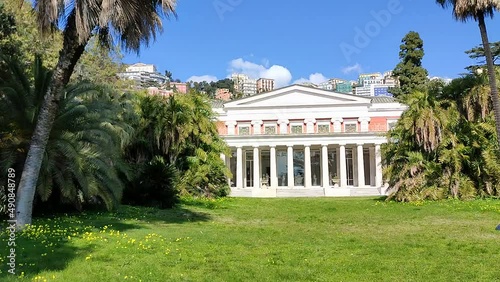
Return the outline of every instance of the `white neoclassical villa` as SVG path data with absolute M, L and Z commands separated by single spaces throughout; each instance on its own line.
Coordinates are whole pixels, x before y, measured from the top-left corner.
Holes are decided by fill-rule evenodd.
M 232 173 L 232 177 L 229 181 L 231 188 L 231 196 L 260 197 L 329 196 L 383 195 L 387 192 L 383 184 L 380 145 L 386 142 L 385 132 L 396 122 L 406 107 L 389 97 L 365 97 L 339 93 L 298 85 L 292 85 L 287 87 L 214 106 L 214 110 L 218 113 L 218 129 L 220 134 L 231 148 L 232 152 L 229 156 L 221 156 Z

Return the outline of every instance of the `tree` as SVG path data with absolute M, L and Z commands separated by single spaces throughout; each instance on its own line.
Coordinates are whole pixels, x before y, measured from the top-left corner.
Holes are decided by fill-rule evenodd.
M 399 59 L 401 60 L 397 65 L 393 71 L 393 76 L 399 78 L 399 87 L 391 89 L 391 93 L 397 98 L 404 100 L 405 96 L 416 90 L 423 90 L 428 78 L 427 70 L 422 67 L 422 59 L 424 55 L 423 45 L 423 41 L 417 32 L 411 31 L 402 39 L 402 45 L 400 46 Z
M 483 46 L 478 46 L 473 48 L 470 50 L 468 50 L 464 53 L 468 54 L 471 59 L 482 59 L 485 58 L 485 51 Z M 492 42 L 494 43 L 490 43 L 490 48 L 492 55 L 492 59 L 495 65 L 497 65 L 495 63 L 500 55 L 500 42 Z M 486 65 L 486 60 L 483 61 L 478 62 L 482 65 Z
M 71 79 L 75 81 L 88 81 L 97 84 L 117 85 L 118 80 L 117 73 L 121 72 L 124 69 L 121 61 L 123 57 L 118 46 L 114 46 L 112 49 L 106 48 L 99 44 L 98 38 L 93 37 L 88 43 L 83 54 L 75 67 L 75 69 Z
M 485 22 L 485 17 L 493 17 L 494 11 L 500 9 L 500 0 L 477 0 L 473 1 L 467 0 L 436 0 L 436 2 L 444 8 L 448 6 L 453 6 L 453 15 L 456 20 L 465 21 L 472 19 L 478 22 L 480 33 L 485 54 L 492 100 L 495 120 L 496 124 L 496 129 L 499 145 L 500 143 L 500 101 L 496 81 L 494 63 Z
M 98 199 L 111 210 L 120 201 L 123 185 L 121 178 L 125 178 L 129 174 L 121 153 L 122 142 L 126 142 L 126 137 L 133 129 L 125 123 L 123 117 L 129 114 L 125 112 L 123 102 L 118 94 L 109 88 L 85 83 L 78 83 L 65 88 L 65 95 L 60 101 L 60 109 L 56 116 L 42 164 L 42 168 L 36 189 L 37 209 L 56 209 L 65 203 L 81 211 L 83 204 Z M 32 75 L 26 75 L 17 61 L 7 61 L 11 73 L 8 80 L 0 79 L 0 93 L 4 94 L 0 100 L 0 135 L 2 139 L 0 171 L 5 172 L 10 166 L 21 172 L 29 143 L 42 102 L 52 74 L 42 66 L 41 60 L 37 58 L 32 68 Z
M 46 34 L 63 19 L 65 23 L 63 31 L 63 46 L 59 54 L 58 61 L 54 69 L 52 78 L 40 110 L 19 184 L 17 193 L 16 214 L 16 228 L 21 229 L 31 222 L 34 194 L 45 151 L 58 109 L 60 101 L 64 93 L 63 89 L 67 84 L 76 64 L 84 51 L 86 45 L 93 33 L 97 34 L 103 43 L 111 44 L 111 35 L 113 31 L 120 40 L 125 49 L 139 51 L 141 43 L 148 43 L 155 38 L 157 30 L 161 30 L 160 8 L 167 15 L 174 13 L 175 5 L 175 0 L 150 0 L 146 1 L 134 0 L 104 1 L 63 1 L 39 0 L 34 2 L 38 25 L 41 31 Z
M 173 95 L 168 98 L 148 95 L 142 98 L 140 104 L 141 122 L 134 127 L 138 129 L 132 143 L 126 148 L 128 159 L 138 173 L 135 178 L 125 190 L 125 201 L 132 204 L 149 205 L 168 207 L 177 201 L 169 196 L 175 197 L 179 193 L 215 197 L 227 195 L 228 189 L 227 178 L 229 171 L 221 159 L 219 154 L 224 153 L 228 154 L 226 144 L 218 135 L 211 104 L 206 96 L 192 91 L 187 95 Z M 159 194 L 167 195 L 163 198 L 152 197 Z M 165 179 L 172 179 L 170 183 L 165 182 Z
M 473 73 L 457 79 L 441 88 L 429 83 L 426 93 L 417 91 L 407 96 L 408 109 L 402 116 L 394 128 L 388 133 L 389 141 L 384 147 L 385 165 L 384 175 L 393 189 L 388 198 L 400 201 L 411 201 L 429 199 L 458 198 L 467 199 L 479 196 L 491 197 L 500 195 L 500 156 L 496 153 L 499 148 L 495 131 L 491 99 L 489 99 L 488 83 L 486 75 Z
M 172 72 L 171 72 L 167 70 L 165 70 L 165 76 L 169 79 L 167 80 L 172 81 Z
M 31 1 L 20 0 L 18 1 L 2 1 L 7 12 L 12 15 L 15 22 L 15 32 L 10 35 L 9 41 L 16 46 L 16 52 L 6 53 L 7 54 L 14 54 L 20 58 L 23 65 L 27 67 L 31 66 L 35 59 L 35 56 L 40 56 L 45 66 L 51 69 L 57 64 L 58 53 L 62 46 L 62 37 L 59 31 L 54 32 L 49 35 L 43 36 L 38 29 L 36 18 L 33 13 L 31 6 Z

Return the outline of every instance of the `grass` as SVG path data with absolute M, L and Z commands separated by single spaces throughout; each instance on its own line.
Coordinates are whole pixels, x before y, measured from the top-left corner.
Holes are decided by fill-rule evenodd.
M 181 207 L 173 210 L 158 210 L 149 208 L 123 207 L 116 213 L 89 213 L 84 215 L 37 219 L 32 227 L 17 237 L 17 264 L 15 276 L 8 274 L 5 259 L 7 252 L 7 235 L 4 231 L 1 236 L 1 269 L 0 280 L 5 281 L 79 281 L 500 281 L 500 232 L 494 229 L 500 222 L 500 200 L 422 202 L 410 204 L 388 203 L 372 198 L 240 199 L 209 201 L 185 201 Z

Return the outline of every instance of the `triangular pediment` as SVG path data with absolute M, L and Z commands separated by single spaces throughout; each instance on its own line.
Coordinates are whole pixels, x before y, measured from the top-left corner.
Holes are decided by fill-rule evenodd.
M 300 85 L 293 85 L 291 86 L 282 88 L 272 91 L 233 101 L 224 104 L 224 108 L 252 108 L 275 107 L 293 107 L 316 106 L 349 105 L 363 105 L 370 104 L 371 100 L 370 98 L 334 92 Z

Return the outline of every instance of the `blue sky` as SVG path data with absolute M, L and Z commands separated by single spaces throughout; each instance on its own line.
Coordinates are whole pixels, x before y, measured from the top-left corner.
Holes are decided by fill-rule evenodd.
M 142 48 L 140 55 L 126 54 L 124 61 L 128 63 L 142 62 L 155 64 L 162 73 L 167 69 L 173 73 L 174 78 L 185 80 L 223 79 L 233 72 L 242 72 L 254 77 L 267 77 L 276 79 L 277 85 L 282 86 L 306 80 L 318 83 L 327 78 L 337 77 L 356 80 L 358 73 L 381 72 L 393 69 L 399 60 L 398 55 L 401 40 L 408 31 L 418 31 L 424 42 L 425 55 L 423 64 L 431 76 L 453 78 L 464 72 L 464 68 L 474 62 L 463 52 L 481 43 L 478 25 L 473 21 L 463 23 L 454 21 L 450 8 L 444 10 L 432 0 L 355 0 L 349 1 L 315 0 L 304 1 L 294 0 L 178 0 L 177 9 L 178 19 L 173 18 L 164 21 L 164 32 L 150 46 Z M 499 19 L 487 20 L 490 41 L 500 41 Z

